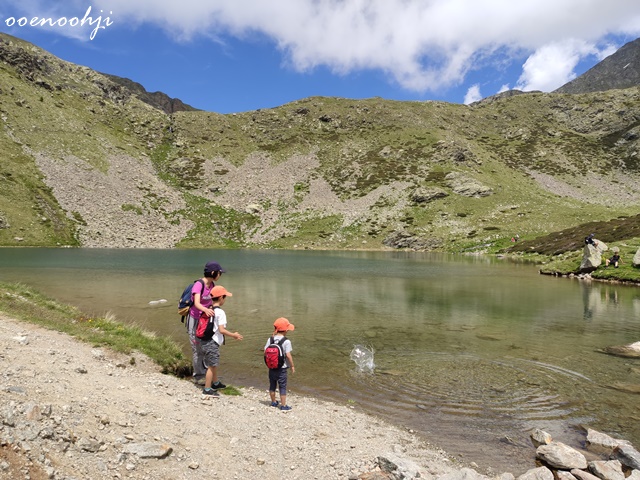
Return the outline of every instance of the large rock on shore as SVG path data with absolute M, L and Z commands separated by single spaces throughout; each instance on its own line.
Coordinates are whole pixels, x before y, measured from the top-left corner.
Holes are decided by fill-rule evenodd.
M 602 253 L 608 250 L 607 245 L 598 240 L 594 239 L 592 244 L 585 244 L 584 249 L 583 258 L 580 267 L 580 272 L 590 272 L 594 270 L 602 264 Z

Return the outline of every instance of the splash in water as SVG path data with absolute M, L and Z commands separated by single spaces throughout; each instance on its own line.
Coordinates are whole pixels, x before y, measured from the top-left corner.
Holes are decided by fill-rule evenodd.
M 355 345 L 351 352 L 350 357 L 356 364 L 357 368 L 359 372 L 373 373 L 375 367 L 374 360 L 374 352 L 373 348 L 360 345 Z

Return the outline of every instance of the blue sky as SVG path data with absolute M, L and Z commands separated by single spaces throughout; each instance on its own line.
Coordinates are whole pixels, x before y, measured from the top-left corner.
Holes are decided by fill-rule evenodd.
M 357 99 L 375 97 L 398 100 L 438 100 L 464 104 L 510 89 L 552 91 L 587 70 L 627 42 L 640 37 L 640 2 L 634 0 L 318 0 L 97 0 L 88 2 L 75 0 L 0 0 L 0 30 L 31 42 L 65 60 L 139 82 L 149 91 L 162 91 L 197 108 L 222 113 L 237 112 L 274 107 L 309 96 L 331 96 Z M 41 19 L 51 19 L 45 26 Z

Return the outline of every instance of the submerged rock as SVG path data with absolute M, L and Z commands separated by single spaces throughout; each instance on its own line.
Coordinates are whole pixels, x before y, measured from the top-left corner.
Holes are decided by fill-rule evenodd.
M 640 394 L 640 384 L 635 384 L 619 382 L 614 383 L 605 385 L 608 387 L 615 390 L 622 391 L 627 393 Z
M 606 347 L 600 351 L 603 353 L 606 353 L 612 355 L 630 358 L 640 358 L 640 341 L 631 344 L 619 346 L 612 346 Z

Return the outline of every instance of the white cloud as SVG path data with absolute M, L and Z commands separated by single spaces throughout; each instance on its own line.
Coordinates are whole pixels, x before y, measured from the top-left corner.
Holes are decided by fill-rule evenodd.
M 469 104 L 480 100 L 483 98 L 480 92 L 480 88 L 478 84 L 475 84 L 469 88 L 465 96 L 464 100 L 464 104 Z
M 523 66 L 523 71 L 517 83 L 515 88 L 525 91 L 537 90 L 550 91 L 555 89 L 575 78 L 574 69 L 582 57 L 597 52 L 594 47 L 584 42 L 571 40 L 564 42 L 557 42 L 543 46 L 528 58 Z
M 461 84 L 469 71 L 493 65 L 497 61 L 492 55 L 499 51 L 501 63 L 527 58 L 518 85 L 526 89 L 552 90 L 572 77 L 574 68 L 583 57 L 611 50 L 608 46 L 595 48 L 613 35 L 625 35 L 630 39 L 640 34 L 640 3 L 636 0 L 519 0 L 387 0 L 207 0 L 94 0 L 94 9 L 113 12 L 114 28 L 130 28 L 143 24 L 159 25 L 168 35 L 181 42 L 200 36 L 223 40 L 229 36 L 241 38 L 258 34 L 271 40 L 281 50 L 285 63 L 294 70 L 305 71 L 324 65 L 338 74 L 362 70 L 380 70 L 405 89 L 420 92 L 433 92 Z M 61 15 L 77 15 L 76 11 L 86 9 L 86 3 L 79 0 L 30 0 L 16 6 L 34 15 L 54 11 Z

